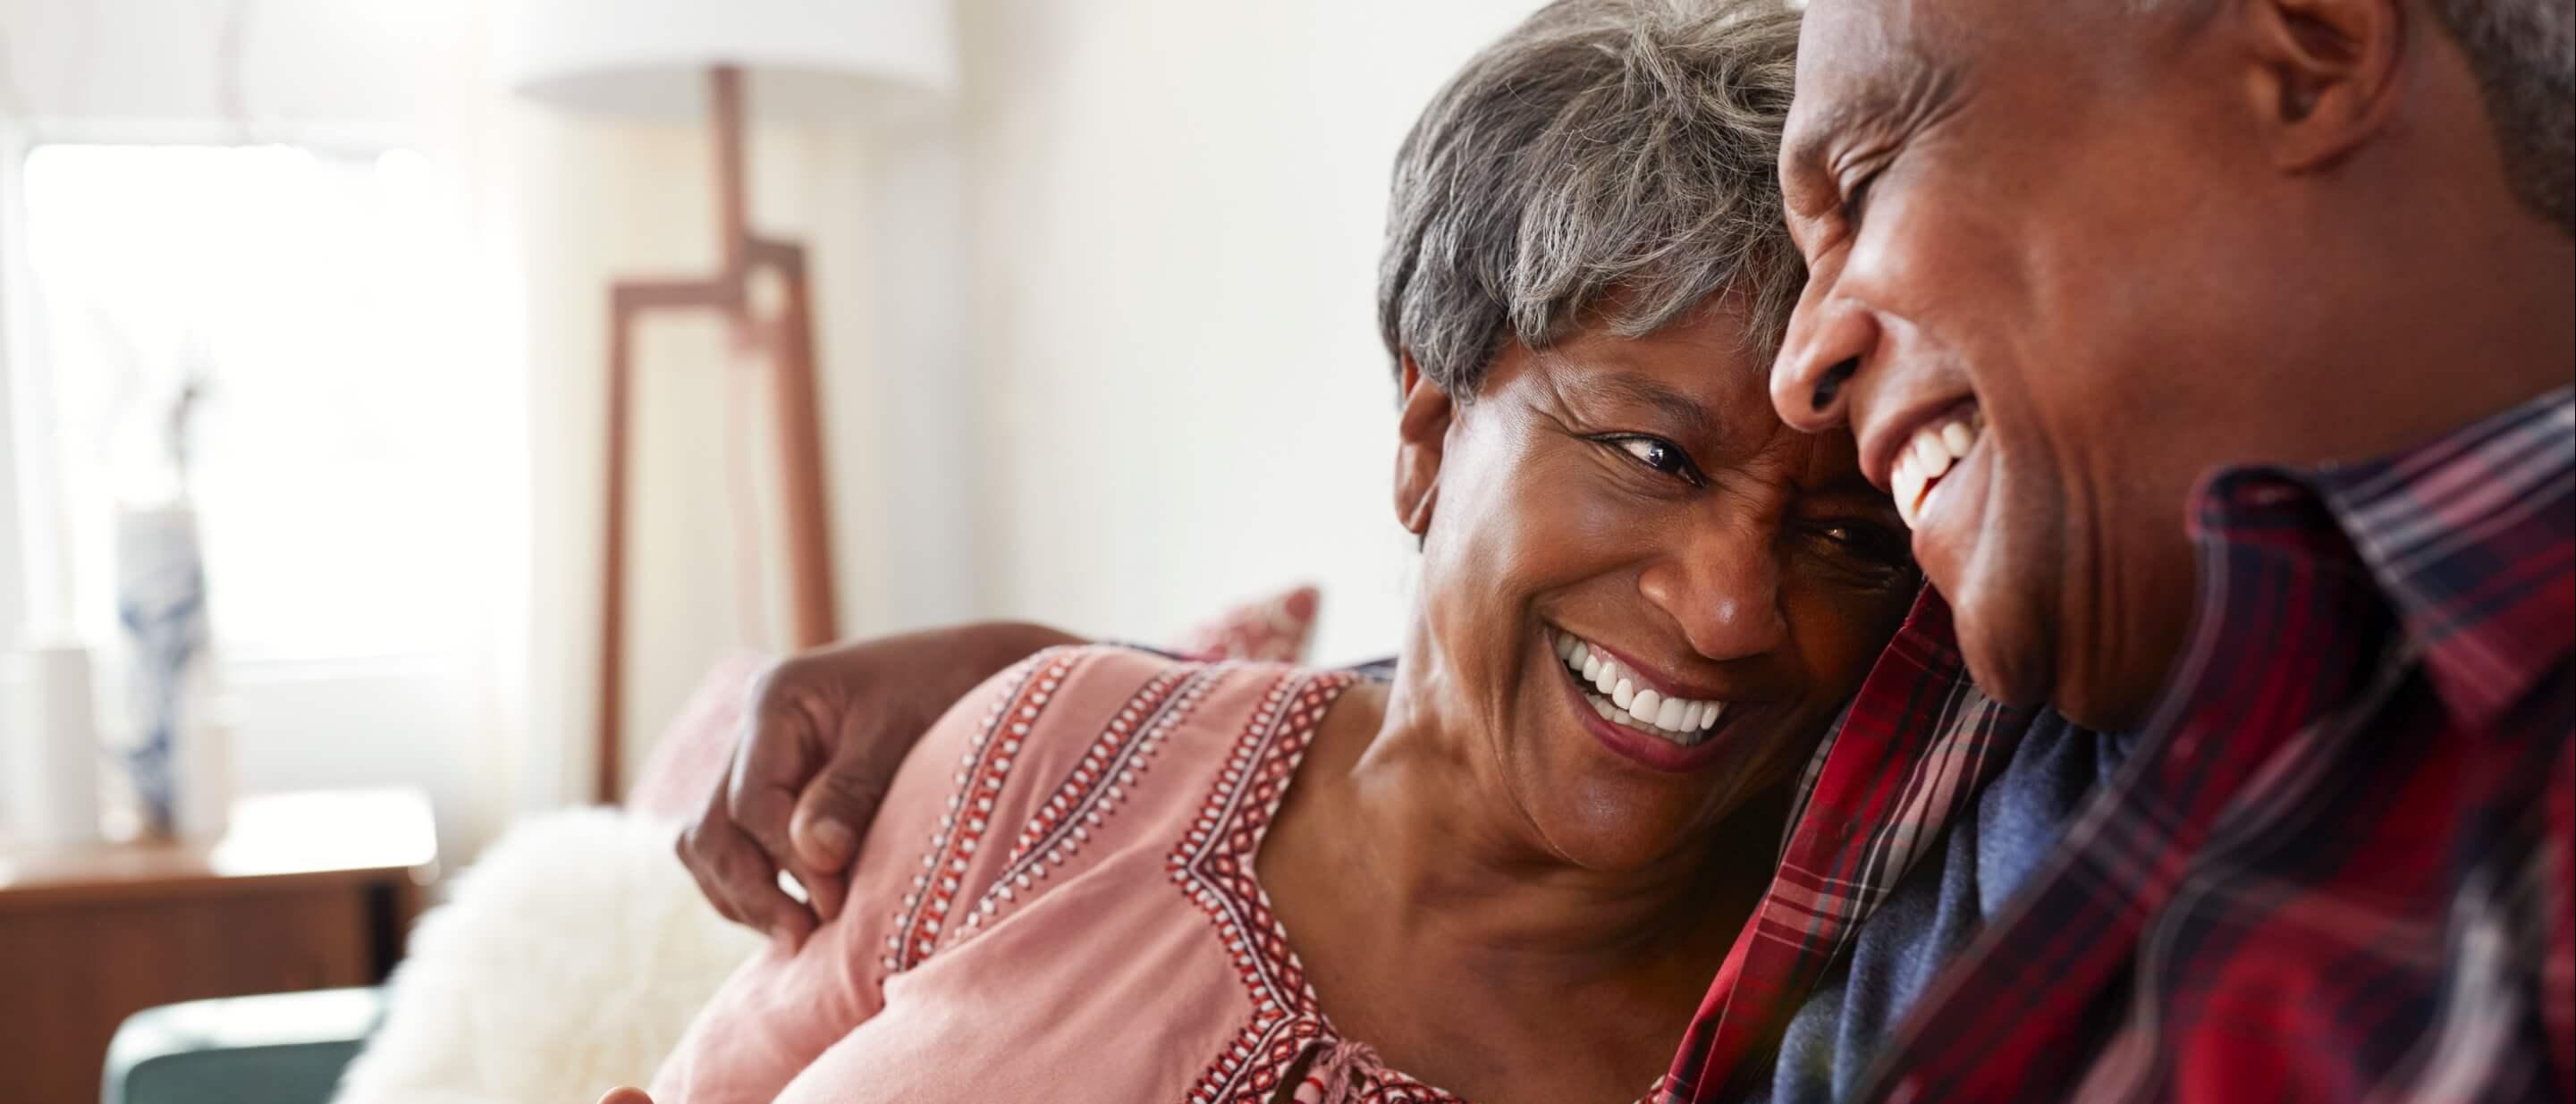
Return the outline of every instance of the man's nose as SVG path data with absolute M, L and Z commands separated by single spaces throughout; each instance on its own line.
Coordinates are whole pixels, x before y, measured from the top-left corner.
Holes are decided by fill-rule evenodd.
M 1835 294 L 1830 280 L 1812 279 L 1798 303 L 1770 378 L 1771 394 L 1777 412 L 1788 425 L 1806 432 L 1821 432 L 1845 423 L 1848 418 L 1848 384 L 1872 353 L 1880 337 L 1879 325 L 1871 313 L 1858 304 Z
M 1709 659 L 1728 660 L 1762 654 L 1783 646 L 1788 629 L 1780 599 L 1781 573 L 1775 541 L 1769 527 L 1749 518 L 1714 517 L 1703 520 L 1641 574 L 1639 585 L 1643 596 L 1675 621 L 1694 652 Z

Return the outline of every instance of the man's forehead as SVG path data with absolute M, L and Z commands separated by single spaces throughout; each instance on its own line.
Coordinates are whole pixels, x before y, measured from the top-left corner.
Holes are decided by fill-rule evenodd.
M 2060 14 L 1996 0 L 1807 0 L 1802 21 L 1801 64 L 1816 56 L 1809 48 L 1830 39 L 1836 51 L 1823 56 L 1829 62 L 1888 52 L 1913 52 L 1929 57 L 1928 51 L 1957 47 L 1979 35 L 2041 19 L 2057 18 Z
M 1792 163 L 1808 158 L 1825 136 L 1886 120 L 1914 98 L 1925 83 L 1956 67 L 1958 25 L 1962 20 L 1990 17 L 1985 0 L 1809 0 L 1803 23 L 1796 86 L 1789 123 Z

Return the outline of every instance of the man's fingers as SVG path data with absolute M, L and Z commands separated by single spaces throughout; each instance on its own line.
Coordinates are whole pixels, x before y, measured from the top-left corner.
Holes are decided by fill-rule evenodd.
M 702 824 L 682 835 L 681 853 L 703 892 L 725 918 L 800 944 L 818 922 L 813 912 L 778 887 L 778 869 L 750 838 L 728 823 Z
M 847 874 L 857 854 L 857 841 L 843 821 L 817 821 L 817 804 L 809 798 L 823 784 L 818 780 L 815 788 L 809 788 L 808 799 L 800 801 L 792 823 L 791 871 L 806 891 L 808 899 L 818 916 L 827 922 L 839 916 L 845 895 Z
M 818 921 L 814 913 L 777 886 L 774 879 L 762 891 L 750 893 L 744 907 L 764 919 L 756 926 L 775 938 L 783 939 L 791 949 L 801 946 L 816 928 Z
M 805 889 L 809 906 L 820 921 L 828 923 L 839 916 L 846 904 L 848 882 L 846 876 L 817 874 L 798 875 L 800 885 Z
M 891 772 L 877 765 L 864 741 L 855 741 L 801 792 L 792 823 L 794 868 L 821 916 L 828 920 L 840 912 L 848 871 L 856 860 L 866 826 L 873 823 L 886 794 Z
M 774 885 L 775 869 L 796 867 L 790 824 L 800 793 L 826 759 L 809 719 L 795 702 L 792 688 L 779 680 L 795 678 L 794 669 L 786 665 L 772 671 L 754 697 L 754 705 L 747 719 L 748 729 L 734 759 L 726 797 L 728 818 L 763 853 L 771 869 L 768 884 Z
M 711 790 L 710 799 L 696 821 L 685 827 L 675 840 L 675 851 L 709 903 L 727 920 L 748 926 L 751 922 L 735 907 L 729 888 L 718 874 L 719 856 L 718 838 L 733 831 L 727 804 L 728 780 L 721 780 Z
M 600 1098 L 598 1104 L 653 1104 L 652 1100 L 644 1090 L 632 1087 L 618 1087 L 610 1090 Z
M 872 823 L 886 793 L 886 779 L 862 759 L 852 755 L 835 761 L 803 788 L 797 800 L 792 827 L 795 858 L 800 866 L 835 872 L 844 870 L 856 859 L 863 826 Z

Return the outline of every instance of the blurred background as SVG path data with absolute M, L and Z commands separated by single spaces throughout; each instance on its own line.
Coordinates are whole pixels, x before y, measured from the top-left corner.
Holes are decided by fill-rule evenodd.
M 75 913 L 138 887 L 228 901 L 226 880 L 350 874 L 364 930 L 347 969 L 380 976 L 412 908 L 521 819 L 603 799 L 602 759 L 630 786 L 691 700 L 738 689 L 746 656 L 970 618 L 1025 617 L 1116 639 L 1176 643 L 1238 605 L 1309 583 L 1322 592 L 1308 657 L 1334 663 L 1392 651 L 1409 553 L 1388 505 L 1394 396 L 1372 302 L 1388 165 L 1417 110 L 1469 55 L 1536 6 L 1529 0 L 1307 0 L 1283 5 L 1124 0 L 698 3 L 681 0 L 0 0 L 0 654 L 0 976 L 49 960 L 120 960 L 130 972 L 178 971 L 239 944 L 320 939 L 251 925 L 191 943 Z M 730 266 L 708 66 L 745 66 L 742 197 L 749 232 L 799 247 L 812 348 L 810 402 L 780 370 L 801 289 L 778 272 Z M 741 305 L 645 310 L 629 321 L 622 625 L 603 636 L 613 283 L 675 279 Z M 97 1074 L 94 1034 L 132 1009 L 1 1001 L 1 1035 Z M 260 992 L 340 981 L 311 963 L 197 986 Z M 621 684 L 601 696 L 603 639 L 622 643 Z M 798 557 L 828 569 L 819 598 Z M 820 432 L 800 460 L 799 417 Z

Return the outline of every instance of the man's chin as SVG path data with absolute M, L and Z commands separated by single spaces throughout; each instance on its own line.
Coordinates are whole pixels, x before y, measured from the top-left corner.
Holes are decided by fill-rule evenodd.
M 1968 677 L 1976 680 L 1976 691 L 2015 708 L 2033 708 L 2040 704 L 2093 731 L 2128 731 L 2146 722 L 2146 714 L 2157 702 L 2153 692 L 2107 692 L 2089 679 L 2060 679 L 2046 649 L 1980 649 L 1964 629 L 1960 631 L 1960 655 L 1968 659 Z
M 1955 623 L 1958 644 L 1970 674 L 1981 694 L 2006 704 L 2026 708 L 2048 703 L 2065 712 L 2064 704 L 2056 701 L 2054 654 L 2046 633 L 2033 629 L 2027 631 L 1995 630 L 1996 623 L 2031 620 L 2009 616 L 1977 616 L 1981 611 L 1963 605 L 1957 612 Z
M 2086 728 L 2107 732 L 2128 731 L 2142 727 L 2163 697 L 2164 671 L 2160 666 L 2128 671 L 2086 672 L 2090 677 L 2071 675 L 2058 679 L 2059 684 L 2049 696 L 2051 707 L 2071 721 Z
M 1981 652 L 1964 649 L 1969 672 L 1979 691 L 1988 697 L 2015 707 L 2034 707 L 2044 702 L 2065 712 L 2063 704 L 2053 700 L 2051 680 L 2043 672 L 2045 665 L 2029 663 L 2025 657 L 2003 657 L 1980 659 Z
M 2125 731 L 2142 725 L 2159 697 L 2152 688 L 2141 692 L 2137 686 L 2159 687 L 2162 680 L 2114 677 L 2086 678 L 2076 671 L 2061 672 L 2056 652 L 2045 632 L 2017 633 L 2008 638 L 1978 630 L 1990 621 L 1969 616 L 1964 610 L 1956 623 L 1958 643 L 1972 679 L 1981 693 L 2004 704 L 2024 708 L 2045 704 L 2070 721 L 2095 731 Z

